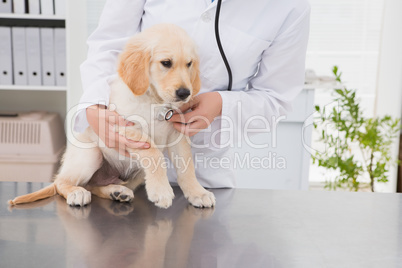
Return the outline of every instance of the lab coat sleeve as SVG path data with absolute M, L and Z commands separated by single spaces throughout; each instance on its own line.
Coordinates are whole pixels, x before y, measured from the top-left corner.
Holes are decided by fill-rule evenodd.
M 263 52 L 259 68 L 257 75 L 250 80 L 248 91 L 219 91 L 223 102 L 221 119 L 215 120 L 220 123 L 220 133 L 218 140 L 214 139 L 219 148 L 233 145 L 231 141 L 236 141 L 239 135 L 244 135 L 246 126 L 249 129 L 263 129 L 268 130 L 272 129 L 273 124 L 291 110 L 291 103 L 303 88 L 305 75 L 305 62 L 309 31 L 310 6 L 289 26 L 279 32 L 268 49 Z
M 81 76 L 83 89 L 84 91 L 77 109 L 77 115 L 75 119 L 74 131 L 83 132 L 88 126 L 86 115 L 86 108 L 95 104 L 101 104 L 108 105 L 109 101 L 110 89 L 108 82 L 110 78 L 116 75 L 116 66 L 119 53 L 121 52 L 129 38 L 139 32 L 141 19 L 145 1 L 143 0 L 119 0 L 118 3 L 114 0 L 107 0 L 100 18 L 98 27 L 87 40 L 88 48 L 88 54 L 87 58 L 80 67 Z

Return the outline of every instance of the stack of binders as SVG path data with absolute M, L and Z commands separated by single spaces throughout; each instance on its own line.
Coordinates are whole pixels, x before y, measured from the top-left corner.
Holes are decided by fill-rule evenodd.
M 0 13 L 8 13 L 23 14 L 44 15 L 48 15 L 65 16 L 65 12 L 66 0 L 0 0 Z
M 0 27 L 0 85 L 16 85 L 39 86 L 66 86 L 66 34 L 64 28 L 48 28 L 26 27 Z

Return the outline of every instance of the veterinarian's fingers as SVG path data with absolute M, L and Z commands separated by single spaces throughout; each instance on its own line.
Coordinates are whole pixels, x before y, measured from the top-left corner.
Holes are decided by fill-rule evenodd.
M 107 120 L 110 125 L 128 126 L 133 126 L 134 124 L 133 122 L 126 120 L 125 120 L 124 116 L 119 115 L 118 113 L 114 111 L 109 111 L 108 109 L 108 115 L 106 120 Z
M 209 123 L 208 123 L 204 120 L 201 119 L 196 121 L 195 122 L 188 125 L 187 135 L 190 136 L 192 136 L 204 129 L 208 127 L 211 124 Z
M 177 113 L 173 115 L 168 121 L 174 123 L 184 123 L 184 114 L 177 114 Z
M 134 124 L 133 122 L 126 120 L 125 120 L 123 116 L 119 116 L 118 119 L 118 125 L 121 126 L 133 126 Z
M 127 141 L 126 146 L 130 148 L 137 149 L 146 149 L 150 148 L 150 144 L 146 142 L 143 142 L 135 141 L 127 139 Z
M 192 100 L 191 100 L 188 102 L 184 104 L 177 109 L 174 109 L 177 111 L 183 113 L 192 108 L 196 107 L 198 104 L 198 99 L 196 98 Z
M 208 127 L 209 125 L 206 121 L 202 120 L 198 120 L 194 122 L 189 124 L 175 123 L 173 123 L 174 128 L 178 131 L 190 137 L 194 135 L 200 131 Z
M 192 100 L 188 101 L 190 102 L 185 103 L 176 109 L 177 110 L 180 112 L 184 113 L 184 112 L 188 110 L 194 105 L 194 101 Z
M 175 114 L 167 121 L 174 123 L 184 123 L 184 114 Z
M 117 120 L 118 119 L 117 125 L 118 124 L 120 126 L 126 126 L 127 122 L 126 121 L 122 116 L 118 116 Z
M 122 126 L 126 126 L 127 125 L 127 121 L 125 120 L 123 116 L 120 115 L 113 111 L 108 111 L 108 120 L 109 124 Z
M 168 121 L 174 122 L 183 121 L 183 116 L 188 116 L 186 117 L 188 120 L 189 113 L 191 113 L 191 111 L 189 112 L 190 109 L 195 110 L 199 104 L 199 101 L 197 97 L 196 98 L 184 104 L 178 108 L 175 109 L 173 117 Z
M 171 122 L 190 123 L 195 122 L 199 117 L 203 117 L 197 113 L 199 112 L 195 110 L 184 114 L 174 114 L 170 120 L 167 121 Z
M 119 144 L 121 144 L 125 146 L 125 150 L 128 146 L 128 148 L 137 149 L 146 149 L 150 148 L 150 144 L 146 142 L 138 141 L 136 141 L 129 139 L 126 137 L 118 134 Z

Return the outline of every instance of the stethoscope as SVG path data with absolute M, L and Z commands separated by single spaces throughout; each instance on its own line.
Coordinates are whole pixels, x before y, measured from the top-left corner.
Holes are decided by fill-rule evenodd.
M 167 121 L 171 119 L 174 114 L 174 110 L 171 107 L 163 106 L 159 108 L 155 115 L 156 115 L 155 118 L 160 121 Z
M 230 91 L 231 91 L 232 87 L 232 74 L 231 69 L 225 54 L 220 40 L 219 29 L 219 19 L 222 0 L 217 0 L 216 14 L 215 17 L 215 34 L 216 40 L 220 53 L 225 65 L 226 69 L 227 69 L 228 77 L 229 80 L 227 90 Z
M 215 19 L 215 35 L 218 48 L 227 70 L 228 76 L 228 85 L 227 90 L 231 92 L 232 86 L 232 74 L 231 69 L 223 49 L 220 38 L 219 31 L 219 19 L 222 0 L 217 0 L 216 12 Z M 157 113 L 156 114 L 156 119 L 162 121 L 168 121 L 173 116 L 174 112 L 174 110 L 169 107 L 161 107 Z

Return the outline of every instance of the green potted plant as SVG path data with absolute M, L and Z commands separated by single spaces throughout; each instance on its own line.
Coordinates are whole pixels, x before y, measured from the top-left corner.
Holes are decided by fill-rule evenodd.
M 315 106 L 317 117 L 315 115 L 314 128 L 320 132 L 320 139 L 328 148 L 322 152 L 317 151 L 312 156 L 313 162 L 326 169 L 335 171 L 337 175 L 334 179 L 326 181 L 325 188 L 332 190 L 339 188 L 349 189 L 351 191 L 358 191 L 360 183 L 359 178 L 365 177 L 370 179 L 370 183 L 371 191 L 374 191 L 374 182 L 388 182 L 387 173 L 391 165 L 396 164 L 398 160 L 392 158 L 390 154 L 390 148 L 393 140 L 399 135 L 400 125 L 400 118 L 396 119 L 389 116 L 370 118 L 364 118 L 358 101 L 356 98 L 356 90 L 350 90 L 342 86 L 341 75 L 338 71 L 338 66 L 333 66 L 333 72 L 340 87 L 333 90 L 334 101 L 335 105 L 333 107 L 323 106 Z

